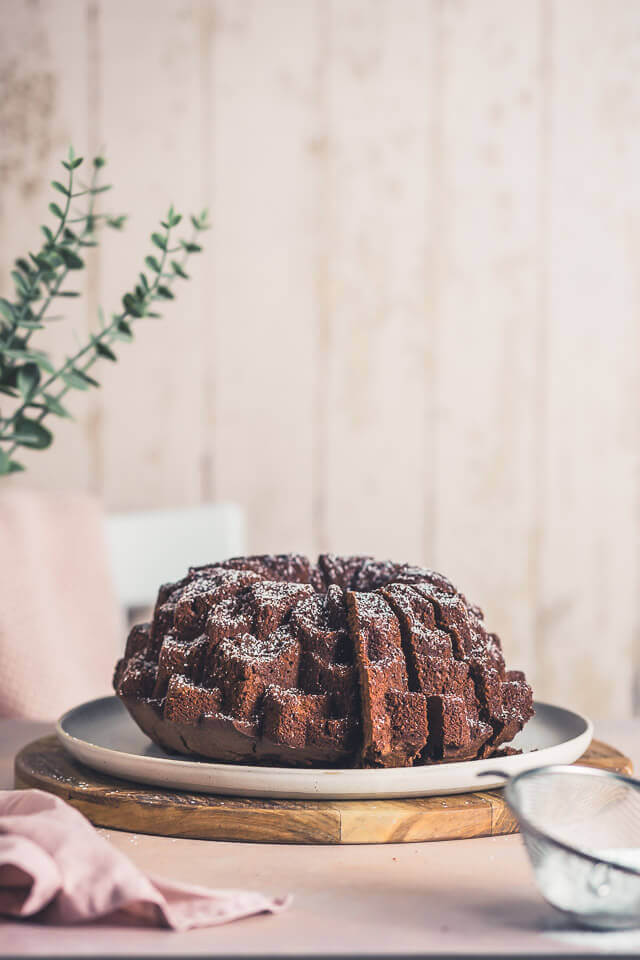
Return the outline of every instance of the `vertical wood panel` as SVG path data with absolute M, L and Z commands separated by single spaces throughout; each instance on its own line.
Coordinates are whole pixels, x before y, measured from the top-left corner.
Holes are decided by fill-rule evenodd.
M 633 640 L 638 644 L 638 501 L 640 321 L 640 5 L 617 0 L 483 0 L 5 0 L 0 3 L 0 293 L 5 293 L 12 258 L 37 244 L 59 159 L 72 141 L 79 153 L 104 148 L 115 189 L 102 203 L 133 215 L 124 235 L 106 234 L 100 260 L 79 280 L 86 297 L 63 305 L 69 319 L 40 338 L 62 358 L 94 323 L 98 301 L 110 312 L 136 277 L 157 222 L 171 201 L 187 212 L 210 201 L 214 231 L 205 237 L 206 252 L 163 319 L 139 322 L 135 344 L 119 346 L 120 364 L 98 366 L 103 391 L 69 397 L 77 423 L 56 422 L 53 449 L 26 455 L 29 472 L 6 483 L 97 489 L 113 508 L 180 505 L 211 497 L 237 500 L 247 508 L 252 550 L 367 550 L 439 566 L 486 609 L 488 622 L 502 634 L 509 658 L 531 672 L 538 696 L 607 714 L 631 711 Z
M 536 349 L 538 314 L 538 245 L 540 125 L 540 32 L 538 3 L 482 2 L 443 3 L 441 217 L 436 358 L 437 438 L 433 468 L 436 476 L 434 563 L 483 606 L 490 626 L 501 634 L 509 658 L 531 671 L 533 664 L 533 588 L 532 573 Z
M 311 549 L 313 440 L 312 426 L 315 325 L 317 321 L 315 297 L 317 176 L 320 145 L 317 138 L 316 68 L 319 43 L 316 3 L 279 0 L 265 4 L 241 0 L 221 0 L 216 4 L 213 57 L 214 220 L 213 295 L 215 326 L 215 435 L 212 439 L 216 496 L 238 500 L 247 510 L 253 550 Z
M 43 0 L 40 4 L 18 0 L 0 4 L 0 217 L 0 294 L 12 298 L 13 290 L 9 273 L 15 258 L 39 247 L 43 239 L 38 226 L 47 222 L 54 230 L 58 223 L 48 209 L 49 201 L 61 199 L 49 186 L 50 179 L 63 179 L 66 172 L 60 165 L 72 143 L 80 156 L 87 145 L 87 92 L 89 65 L 87 53 L 87 3 L 83 0 Z M 28 474 L 0 482 L 52 488 L 85 487 L 89 481 L 89 461 L 87 443 L 88 406 L 84 396 L 75 396 L 67 403 L 77 419 L 75 423 L 50 417 L 46 424 L 55 432 L 54 446 L 45 452 L 21 452 L 17 455 L 28 467 Z M 59 299 L 52 304 L 49 315 L 65 312 L 68 321 L 32 335 L 33 346 L 49 350 L 60 363 L 77 348 L 74 331 L 82 342 L 86 332 L 86 302 Z M 86 291 L 86 274 L 79 278 L 72 276 L 68 287 Z
M 113 205 L 133 215 L 124 234 L 108 237 L 101 259 L 100 299 L 109 313 L 120 308 L 120 296 L 135 283 L 146 255 L 154 251 L 149 239 L 171 202 L 184 214 L 204 206 L 201 183 L 199 22 L 197 6 L 183 0 L 135 0 L 100 0 L 98 22 L 102 68 L 99 127 L 109 160 L 108 173 L 116 187 L 109 196 Z M 202 369 L 207 360 L 200 349 L 201 325 L 209 322 L 209 311 L 200 304 L 199 288 L 205 265 L 195 257 L 189 269 L 193 280 L 176 284 L 176 302 L 162 308 L 163 319 L 145 319 L 135 323 L 136 343 L 119 345 L 120 364 L 112 368 L 103 364 L 99 374 L 104 384 L 101 407 L 94 419 L 96 457 L 101 458 L 97 471 L 109 507 L 165 506 L 195 502 L 199 499 L 202 443 L 201 402 Z
M 431 481 L 424 473 L 425 452 L 431 437 L 424 416 L 425 382 L 430 375 L 425 264 L 430 198 L 427 179 L 431 104 L 430 89 L 432 6 L 419 0 L 369 2 L 362 0 L 338 0 L 332 4 L 328 102 L 330 201 L 327 257 L 329 290 L 327 412 L 326 545 L 336 551 L 362 551 L 419 561 L 423 558 L 424 486 Z
M 539 658 L 546 696 L 605 715 L 629 713 L 631 702 L 631 650 L 638 608 L 638 415 L 640 215 L 640 5 L 620 2 L 608 3 L 570 1 L 553 5 L 550 285 L 548 329 L 548 379 L 545 387 L 548 446 L 546 454 L 540 640 Z

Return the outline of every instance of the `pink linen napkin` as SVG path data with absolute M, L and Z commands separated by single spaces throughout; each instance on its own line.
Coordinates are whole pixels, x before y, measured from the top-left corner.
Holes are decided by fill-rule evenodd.
M 250 891 L 216 890 L 148 878 L 122 853 L 100 836 L 84 816 L 60 799 L 39 790 L 0 791 L 0 914 L 18 918 L 38 917 L 44 922 L 63 925 L 104 919 L 116 923 L 124 922 L 158 926 L 180 931 L 219 924 L 263 912 L 278 913 L 289 905 L 290 897 L 274 898 Z
M 123 628 L 110 577 L 101 506 L 97 500 L 81 494 L 56 494 L 5 488 L 0 492 L 0 542 L 3 548 L 0 560 L 0 716 L 15 716 L 41 720 L 56 719 L 62 712 L 86 700 L 112 693 L 111 680 L 114 665 L 124 644 Z

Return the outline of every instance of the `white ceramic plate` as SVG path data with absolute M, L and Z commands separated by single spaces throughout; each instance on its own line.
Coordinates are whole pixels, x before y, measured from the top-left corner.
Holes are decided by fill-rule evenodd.
M 592 739 L 593 726 L 588 719 L 568 710 L 539 702 L 535 703 L 536 715 L 514 741 L 514 745 L 523 750 L 523 754 L 502 758 L 392 769 L 303 769 L 208 762 L 168 754 L 152 743 L 135 724 L 118 698 L 114 696 L 94 700 L 68 711 L 57 723 L 56 733 L 63 746 L 76 758 L 95 770 L 140 783 L 197 792 L 268 798 L 319 799 L 393 798 L 451 794 L 501 786 L 503 777 L 477 776 L 485 772 L 500 770 L 510 775 L 541 765 L 573 762 L 583 754 Z

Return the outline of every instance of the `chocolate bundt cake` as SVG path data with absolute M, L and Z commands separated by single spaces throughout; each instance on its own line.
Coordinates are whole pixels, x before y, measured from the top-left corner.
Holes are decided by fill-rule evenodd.
M 400 766 L 489 757 L 510 741 L 533 714 L 532 693 L 521 672 L 506 671 L 499 638 L 485 629 L 482 614 L 445 577 L 426 569 L 361 557 L 320 556 L 317 565 L 300 555 L 238 557 L 215 565 L 192 568 L 182 580 L 160 587 L 152 622 L 134 626 L 114 675 L 114 688 L 135 721 L 152 740 L 165 749 L 221 761 L 296 766 Z

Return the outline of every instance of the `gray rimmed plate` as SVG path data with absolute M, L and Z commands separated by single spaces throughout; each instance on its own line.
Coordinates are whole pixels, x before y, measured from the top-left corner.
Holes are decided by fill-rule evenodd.
M 593 726 L 587 718 L 566 709 L 539 702 L 535 703 L 536 715 L 516 738 L 513 745 L 523 750 L 522 754 L 495 759 L 469 761 L 404 768 L 370 769 L 312 769 L 257 766 L 212 762 L 168 754 L 151 742 L 136 725 L 118 698 L 113 696 L 94 700 L 71 709 L 59 719 L 56 730 L 59 741 L 77 760 L 98 771 L 132 781 L 170 789 L 249 797 L 303 799 L 380 799 L 453 794 L 503 786 L 503 777 L 478 776 L 497 768 L 510 776 L 541 765 L 574 762 L 585 752 L 592 739 Z

